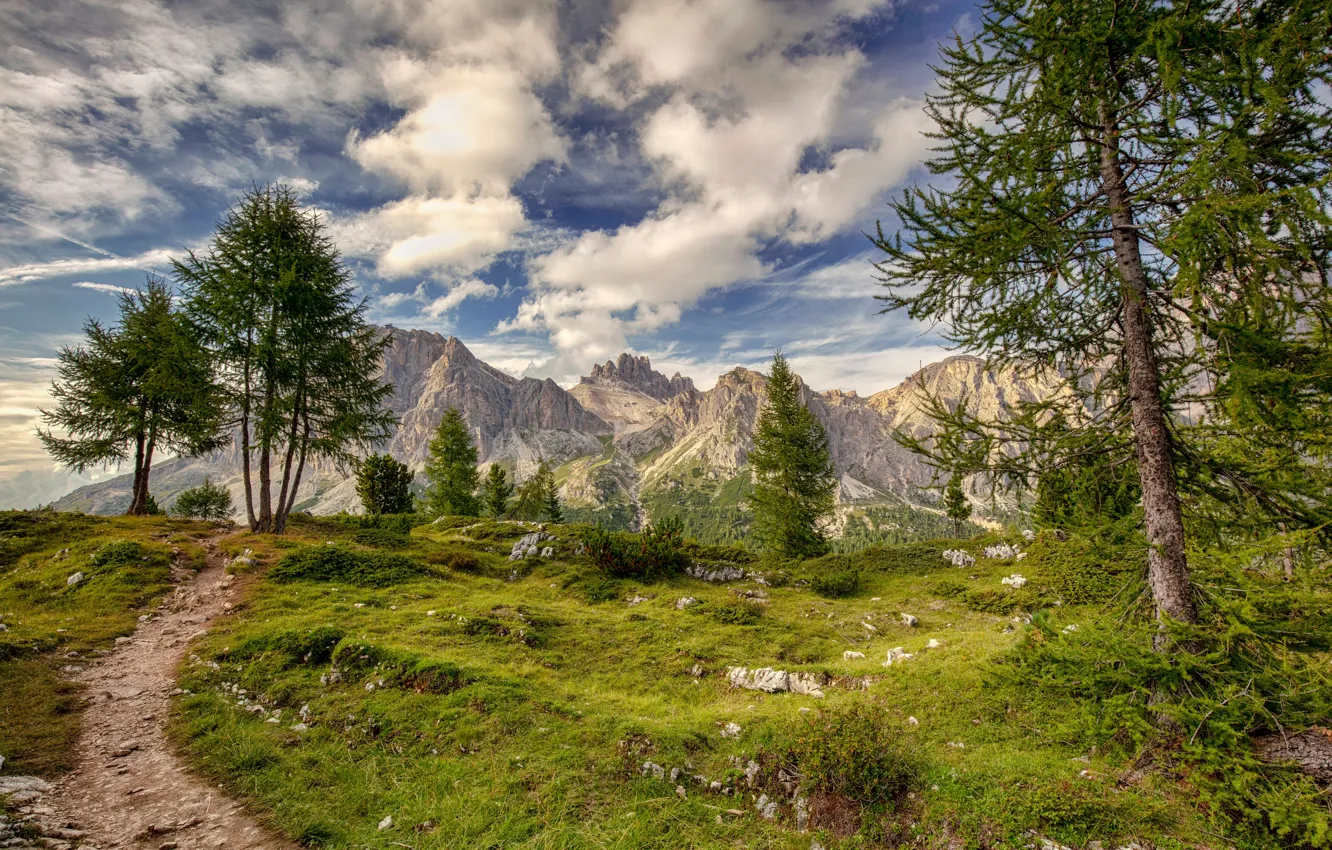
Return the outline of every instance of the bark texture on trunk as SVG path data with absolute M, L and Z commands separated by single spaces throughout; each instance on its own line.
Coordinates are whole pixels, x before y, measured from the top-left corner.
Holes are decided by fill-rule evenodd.
M 136 437 L 136 448 L 134 462 L 131 502 L 127 510 L 127 515 L 138 515 L 142 513 L 141 493 L 143 485 L 143 460 L 146 436 L 141 428 Z
M 1148 302 L 1148 278 L 1143 265 L 1132 205 L 1119 155 L 1117 129 L 1112 116 L 1103 116 L 1104 133 L 1100 170 L 1103 189 L 1111 209 L 1112 242 L 1123 289 L 1123 342 L 1136 455 L 1141 483 L 1148 551 L 1148 580 L 1158 614 L 1186 623 L 1197 622 L 1197 612 L 1190 590 L 1182 516 L 1161 393 L 1158 363 L 1153 345 Z

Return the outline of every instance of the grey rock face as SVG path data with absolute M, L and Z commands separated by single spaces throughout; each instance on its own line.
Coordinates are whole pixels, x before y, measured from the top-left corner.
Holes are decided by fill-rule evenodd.
M 692 380 L 677 373 L 669 379 L 663 374 L 652 369 L 648 357 L 622 353 L 616 361 L 594 365 L 590 375 L 579 379 L 582 385 L 599 385 L 634 390 L 660 401 L 665 401 L 681 393 L 695 390 Z

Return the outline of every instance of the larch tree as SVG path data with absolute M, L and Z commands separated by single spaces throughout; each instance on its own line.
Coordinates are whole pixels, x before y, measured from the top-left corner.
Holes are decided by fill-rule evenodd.
M 955 470 L 949 478 L 945 488 L 943 500 L 947 517 L 953 521 L 954 537 L 961 537 L 962 524 L 971 517 L 972 507 L 962 486 L 963 476 L 959 471 Z
M 428 457 L 424 469 L 427 485 L 424 500 L 427 511 L 433 515 L 479 516 L 481 506 L 476 494 L 479 482 L 478 463 L 478 452 L 467 424 L 458 410 L 449 407 L 444 413 L 428 448 Z
M 396 418 L 381 405 L 392 389 L 378 380 L 381 355 L 390 340 L 365 320 L 365 301 L 355 299 L 352 279 L 317 212 L 302 208 L 293 189 L 278 183 L 246 192 L 219 223 L 208 248 L 173 263 L 175 275 L 186 294 L 188 315 L 206 340 L 227 389 L 232 423 L 239 439 L 247 518 L 252 531 L 281 533 L 296 502 L 303 471 L 316 458 L 346 469 L 388 433 Z
M 936 94 L 927 101 L 938 145 L 929 169 L 947 180 L 911 188 L 892 207 L 900 226 L 891 237 L 880 227 L 875 242 L 887 256 L 878 265 L 887 307 L 939 325 L 950 342 L 1008 365 L 1065 376 L 1067 421 L 1078 429 L 1128 436 L 1100 443 L 1130 448 L 1141 489 L 1149 584 L 1158 615 L 1189 624 L 1198 619 L 1186 553 L 1181 481 L 1186 470 L 1204 470 L 1217 498 L 1255 503 L 1250 487 L 1282 486 L 1215 451 L 1215 441 L 1188 433 L 1189 411 L 1224 416 L 1204 390 L 1207 375 L 1233 374 L 1224 336 L 1265 316 L 1279 340 L 1328 321 L 1329 114 L 1326 96 L 1331 53 L 1326 49 L 1332 7 L 1318 2 L 1123 3 L 1116 0 L 992 0 L 983 6 L 976 31 L 943 47 Z M 971 427 L 970 439 L 984 438 L 986 425 L 957 416 L 948 427 Z M 1055 410 L 1025 416 L 1033 438 Z
M 491 463 L 488 473 L 483 485 L 483 499 L 487 513 L 493 518 L 502 519 L 508 511 L 509 500 L 513 493 L 513 487 L 508 481 L 507 474 L 503 467 L 496 463 Z
M 120 321 L 110 328 L 90 318 L 85 325 L 86 344 L 62 348 L 51 394 L 57 405 L 41 414 L 50 430 L 38 430 L 39 439 L 55 459 L 80 472 L 90 466 L 124 462 L 133 457 L 132 495 L 127 514 L 144 515 L 151 512 L 150 475 L 158 451 L 193 457 L 225 446 L 229 438 L 224 427 L 224 395 L 214 377 L 210 357 L 177 307 L 166 283 L 151 277 L 142 290 L 125 292 L 119 297 Z
M 413 476 L 408 466 L 387 454 L 375 453 L 362 460 L 357 469 L 356 490 L 366 513 L 371 515 L 411 513 L 413 505 L 411 487 Z
M 789 558 L 804 558 L 824 554 L 828 545 L 821 525 L 833 511 L 837 487 L 825 430 L 801 399 L 801 384 L 779 351 L 774 356 L 766 386 L 766 399 L 755 427 L 753 448 L 747 459 L 754 475 L 754 484 L 750 497 L 754 532 L 765 547 Z

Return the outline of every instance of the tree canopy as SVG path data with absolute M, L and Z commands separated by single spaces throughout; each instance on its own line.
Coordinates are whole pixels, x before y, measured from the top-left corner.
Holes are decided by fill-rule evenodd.
M 458 410 L 449 407 L 444 413 L 429 446 L 425 470 L 427 485 L 424 502 L 427 511 L 434 515 L 480 516 L 481 503 L 477 496 L 479 477 L 477 468 L 478 452 L 467 424 Z
M 149 481 L 155 453 L 163 450 L 188 457 L 205 453 L 226 445 L 222 390 L 214 380 L 209 357 L 192 328 L 177 309 L 171 291 L 162 280 L 150 277 L 143 290 L 123 292 L 119 298 L 120 322 L 109 328 L 90 318 L 84 326 L 86 338 L 84 345 L 62 347 L 51 393 L 57 405 L 41 414 L 50 430 L 38 429 L 38 436 L 55 459 L 79 471 L 91 466 L 122 462 L 130 458 L 133 446 L 133 481 L 129 514 L 150 513 Z
M 750 499 L 754 517 L 753 530 L 764 546 L 786 557 L 801 558 L 818 555 L 828 550 L 822 523 L 832 513 L 837 487 L 825 430 L 801 399 L 801 384 L 779 351 L 774 356 L 766 387 L 766 399 L 755 428 L 753 449 L 747 458 L 756 478 Z
M 1263 453 L 1245 458 L 1235 451 L 1242 408 L 1274 410 L 1265 399 L 1326 390 L 1308 371 L 1304 386 L 1243 380 L 1249 365 L 1273 378 L 1264 367 L 1328 339 L 1329 110 L 1327 101 L 1329 8 L 1321 2 L 1121 4 L 1112 0 L 996 0 L 986 5 L 974 35 L 957 37 L 942 49 L 938 93 L 927 104 L 939 145 L 928 169 L 948 181 L 911 187 L 892 207 L 901 229 L 875 240 L 887 257 L 878 264 L 887 307 L 939 325 L 948 340 L 1000 363 L 1063 376 L 1066 395 L 1015 411 L 1006 424 L 978 422 L 964 410 L 940 411 L 947 426 L 995 449 L 984 456 L 999 475 L 1027 484 L 1036 467 L 997 450 L 1000 444 L 1038 446 L 1056 438 L 1042 430 L 1059 415 L 1076 431 L 1097 434 L 1080 445 L 1128 453 L 1141 485 L 1150 587 L 1160 613 L 1188 623 L 1196 617 L 1185 552 L 1183 511 L 1207 505 L 1259 511 L 1273 521 L 1321 523 L 1327 503 L 1298 498 L 1318 472 L 1302 461 L 1299 441 L 1280 441 L 1274 421 Z M 1284 478 L 1271 472 L 1277 457 L 1304 471 Z M 1270 346 L 1234 345 L 1259 327 Z
M 302 208 L 293 189 L 278 183 L 249 191 L 223 216 L 207 249 L 173 263 L 175 275 L 187 296 L 187 312 L 205 340 L 227 393 L 231 421 L 239 437 L 247 516 L 252 530 L 281 532 L 297 500 L 302 474 L 308 462 L 320 458 L 344 470 L 356 462 L 358 455 L 386 437 L 395 417 L 381 405 L 393 388 L 378 381 L 381 354 L 390 340 L 365 321 L 365 301 L 355 299 L 352 279 L 317 212 Z M 274 471 L 280 480 L 275 492 Z

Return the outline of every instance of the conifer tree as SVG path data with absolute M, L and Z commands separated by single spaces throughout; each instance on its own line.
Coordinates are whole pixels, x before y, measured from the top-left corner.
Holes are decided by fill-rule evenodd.
M 556 486 L 553 473 L 546 461 L 542 458 L 533 474 L 518 486 L 515 501 L 511 513 L 516 518 L 529 521 L 533 521 L 543 518 L 551 519 L 552 502 L 557 513 L 560 513 Z M 551 520 L 559 523 L 562 519 L 556 518 Z
M 391 340 L 365 321 L 365 301 L 355 299 L 352 279 L 317 212 L 302 208 L 292 188 L 278 183 L 246 192 L 219 223 L 207 250 L 173 263 L 175 276 L 188 296 L 187 309 L 192 322 L 202 332 L 227 388 L 232 420 L 239 438 L 247 517 L 252 531 L 281 533 L 296 502 L 303 470 L 309 461 L 320 457 L 343 469 L 355 463 L 358 455 L 386 437 L 395 417 L 381 405 L 393 388 L 378 381 L 381 355 Z M 276 493 L 273 478 L 275 469 L 280 477 Z
M 833 511 L 837 486 L 824 429 L 801 399 L 801 384 L 779 351 L 774 356 L 766 389 L 766 402 L 755 427 L 754 447 L 747 458 L 756 478 L 750 499 L 754 518 L 753 531 L 765 547 L 789 558 L 806 558 L 825 553 L 828 545 L 820 525 Z
M 547 521 L 555 523 L 563 523 L 562 507 L 558 492 L 559 491 L 552 475 L 546 485 L 544 512 L 544 517 Z
M 205 478 L 204 482 L 199 486 L 185 490 L 178 495 L 171 509 L 172 515 L 206 520 L 217 521 L 230 519 L 234 511 L 231 495 L 228 490 L 212 482 L 210 478 Z
M 946 515 L 953 521 L 954 537 L 961 537 L 962 529 L 962 523 L 968 520 L 972 512 L 972 507 L 963 489 L 962 484 L 963 477 L 959 471 L 954 470 L 947 483 L 944 494 L 944 503 Z
M 126 461 L 133 446 L 133 482 L 128 514 L 143 515 L 151 513 L 149 481 L 156 452 L 163 450 L 192 457 L 226 445 L 223 410 L 224 397 L 213 375 L 209 356 L 174 303 L 173 296 L 163 281 L 150 277 L 144 289 L 120 295 L 120 323 L 108 329 L 92 318 L 85 324 L 86 344 L 60 349 L 57 376 L 50 389 L 57 407 L 41 412 L 46 425 L 57 430 L 38 430 L 38 436 L 55 459 L 80 472 L 90 466 Z
M 513 493 L 513 488 L 509 483 L 504 468 L 497 463 L 492 463 L 483 486 L 483 500 L 488 514 L 494 519 L 502 519 L 507 512 L 510 497 Z
M 478 452 L 466 423 L 457 409 L 449 408 L 444 413 L 429 446 L 425 470 L 427 485 L 425 503 L 427 511 L 433 515 L 479 516 L 481 505 L 476 495 L 479 481 L 478 464 Z
M 1180 481 L 1214 481 L 1220 497 L 1257 505 L 1248 488 L 1281 485 L 1276 476 L 1258 477 L 1182 428 L 1180 412 L 1191 402 L 1206 409 L 1213 399 L 1195 393 L 1199 373 L 1227 374 L 1231 350 L 1218 341 L 1224 329 L 1272 316 L 1281 339 L 1307 321 L 1327 327 L 1331 124 L 1325 92 L 1332 58 L 1325 46 L 1332 10 L 1326 3 L 1203 2 L 1127 4 L 1106 0 L 992 0 L 985 5 L 975 34 L 943 47 L 939 94 L 928 98 L 939 154 L 928 167 L 949 180 L 911 189 L 892 207 L 901 227 L 891 239 L 880 229 L 876 243 L 888 256 L 879 265 L 887 306 L 939 325 L 952 342 L 1001 363 L 1064 375 L 1069 425 L 1108 437 L 1098 442 L 1109 451 L 1128 446 L 1140 480 L 1148 551 L 1148 581 L 1159 615 L 1190 623 L 1197 619 L 1186 556 Z M 1026 411 L 1022 439 L 1039 441 L 1042 416 Z M 1032 471 L 995 452 L 987 455 L 1021 479 Z M 952 426 L 969 428 L 976 439 L 987 427 L 953 412 Z M 990 442 L 1015 444 L 1013 429 Z
M 386 454 L 371 454 L 362 461 L 358 467 L 356 489 L 366 513 L 370 515 L 411 513 L 413 500 L 411 490 L 413 476 L 407 465 Z

